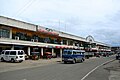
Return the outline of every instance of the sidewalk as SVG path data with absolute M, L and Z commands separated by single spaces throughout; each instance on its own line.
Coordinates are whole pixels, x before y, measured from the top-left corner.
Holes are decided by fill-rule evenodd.
M 110 73 L 109 80 L 120 80 L 120 62 L 119 64 L 118 60 L 116 60 L 113 62 L 108 66 L 106 68 Z
M 17 70 L 27 68 L 38 67 L 39 66 L 43 66 L 56 63 L 56 62 L 60 62 L 61 60 L 61 58 L 54 58 L 50 59 L 46 59 L 32 60 L 26 60 L 21 63 L 16 63 L 4 62 L 0 62 L 0 73 L 3 72 Z

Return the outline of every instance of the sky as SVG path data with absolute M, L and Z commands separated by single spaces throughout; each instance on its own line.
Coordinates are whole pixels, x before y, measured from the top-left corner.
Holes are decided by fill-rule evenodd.
M 86 38 L 89 35 L 93 36 L 96 42 L 97 41 L 102 42 L 108 44 L 112 46 L 120 46 L 120 0 L 0 0 L 0 15 L 20 20 L 34 24 L 35 24 L 46 27 L 61 31 L 72 34 L 82 37 Z

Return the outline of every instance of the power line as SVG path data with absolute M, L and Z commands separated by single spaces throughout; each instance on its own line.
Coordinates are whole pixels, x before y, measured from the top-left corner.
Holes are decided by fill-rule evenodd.
M 15 14 L 16 17 L 20 15 L 24 10 L 25 12 L 25 8 L 26 9 L 31 5 L 34 3 L 32 2 L 36 0 L 32 0 L 29 2 L 23 7 L 18 11 L 20 12 L 17 12 L 16 16 Z

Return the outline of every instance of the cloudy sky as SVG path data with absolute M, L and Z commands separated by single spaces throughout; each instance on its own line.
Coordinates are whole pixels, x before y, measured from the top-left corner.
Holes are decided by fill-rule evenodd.
M 92 35 L 96 41 L 98 41 L 113 45 L 114 46 L 120 46 L 120 0 L 0 0 L 0 15 L 8 17 L 13 18 L 27 22 L 40 25 L 46 27 L 58 30 L 72 34 L 80 36 L 85 38 L 86 37 L 89 35 Z

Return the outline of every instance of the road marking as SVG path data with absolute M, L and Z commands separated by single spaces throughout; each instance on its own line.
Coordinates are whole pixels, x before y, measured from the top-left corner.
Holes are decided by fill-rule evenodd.
M 24 80 L 28 80 L 26 79 L 21 79 Z
M 112 59 L 112 60 L 107 61 L 103 63 L 100 65 L 99 65 L 86 74 L 81 80 L 83 80 L 87 77 L 98 68 L 102 66 L 102 65 L 106 65 L 106 64 L 115 60 L 116 59 Z

